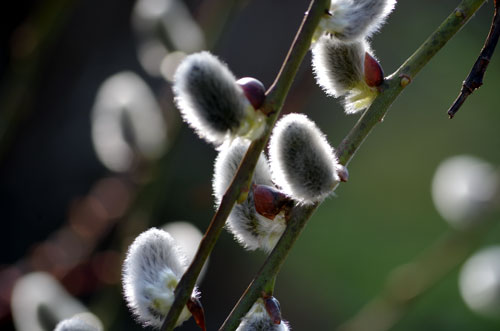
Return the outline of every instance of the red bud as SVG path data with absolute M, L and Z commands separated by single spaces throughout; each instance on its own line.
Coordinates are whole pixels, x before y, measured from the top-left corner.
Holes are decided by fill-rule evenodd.
M 261 215 L 272 220 L 280 213 L 289 202 L 290 200 L 287 196 L 278 190 L 272 187 L 265 185 L 254 185 L 253 188 L 254 203 L 257 212 Z
M 254 78 L 250 77 L 246 77 L 239 79 L 236 83 L 242 88 L 244 93 L 246 97 L 252 105 L 256 110 L 260 108 L 264 102 L 265 98 L 265 88 L 263 84 L 258 80 Z
M 381 85 L 384 79 L 384 75 L 383 70 L 379 62 L 372 56 L 367 52 L 365 52 L 364 69 L 365 81 L 369 87 L 375 87 Z
M 205 319 L 204 310 L 200 302 L 197 298 L 193 297 L 188 300 L 188 301 L 186 305 L 188 309 L 191 313 L 196 323 L 201 329 L 202 331 L 206 331 Z
M 274 297 L 272 296 L 266 296 L 263 298 L 266 310 L 269 316 L 275 325 L 276 324 L 280 324 L 281 322 L 281 314 L 279 301 Z
M 342 165 L 339 165 L 337 168 L 337 173 L 341 182 L 347 182 L 349 177 L 349 175 L 348 171 L 346 167 Z

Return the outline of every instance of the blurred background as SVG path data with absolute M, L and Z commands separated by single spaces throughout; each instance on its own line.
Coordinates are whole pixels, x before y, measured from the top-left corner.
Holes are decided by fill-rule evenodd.
M 277 73 L 300 23 L 309 2 L 284 0 L 76 0 L 19 1 L 0 11 L 3 24 L 0 35 L 0 220 L 2 225 L 0 246 L 0 327 L 6 330 L 15 328 L 11 314 L 12 287 L 21 276 L 33 271 L 47 271 L 69 292 L 63 295 L 75 297 L 101 319 L 107 330 L 139 330 L 120 295 L 120 268 L 123 254 L 133 237 L 151 226 L 159 227 L 174 221 L 188 221 L 203 232 L 212 218 L 211 174 L 216 151 L 183 124 L 172 102 L 170 77 L 184 54 L 208 48 L 226 62 L 237 77 L 255 76 L 268 88 Z M 397 278 L 402 288 L 425 284 L 426 273 L 446 268 L 424 295 L 414 298 L 410 294 L 405 302 L 375 316 L 393 316 L 400 320 L 392 330 L 498 330 L 500 328 L 500 271 L 496 275 L 496 286 L 488 290 L 496 294 L 497 305 L 490 317 L 475 313 L 465 304 L 459 290 L 459 266 L 473 249 L 500 244 L 499 209 L 469 218 L 483 220 L 480 229 L 450 225 L 437 210 L 431 194 L 432 179 L 442 160 L 461 154 L 473 155 L 489 163 L 492 169 L 500 167 L 500 63 L 498 54 L 492 58 L 482 87 L 468 99 L 454 120 L 448 120 L 446 112 L 476 59 L 489 29 L 494 5 L 487 2 L 467 25 L 431 61 L 396 101 L 383 122 L 376 127 L 349 165 L 350 178 L 317 211 L 294 247 L 279 276 L 275 295 L 280 301 L 284 317 L 294 330 L 333 330 L 354 316 Z M 260 252 L 246 252 L 224 231 L 211 257 L 204 280 L 200 284 L 209 331 L 220 326 L 266 257 Z M 381 32 L 374 36 L 372 46 L 387 75 L 396 69 L 454 9 L 458 0 L 400 1 Z M 346 116 L 337 99 L 327 98 L 311 76 L 310 53 L 297 75 L 283 112 L 306 112 L 327 135 L 332 146 L 337 146 L 357 120 L 358 116 Z M 49 319 L 44 325 L 53 325 L 59 319 L 57 304 L 41 313 L 40 308 L 28 309 L 28 303 L 36 301 L 33 291 L 21 319 Z M 414 264 L 415 270 L 398 268 L 427 253 L 430 264 Z M 446 238 L 460 238 L 455 246 L 443 245 L 445 253 L 435 247 Z M 185 330 L 197 330 L 192 319 L 183 326 Z

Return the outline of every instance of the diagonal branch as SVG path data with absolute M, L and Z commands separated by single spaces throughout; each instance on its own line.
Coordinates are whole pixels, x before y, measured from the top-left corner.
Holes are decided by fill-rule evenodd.
M 360 331 L 368 329 L 372 331 L 388 331 L 399 322 L 412 303 L 431 289 L 454 270 L 473 252 L 477 249 L 485 235 L 489 233 L 497 222 L 497 218 L 493 217 L 482 224 L 465 231 L 449 230 L 443 235 L 431 246 L 419 256 L 410 262 L 393 269 L 386 281 L 385 287 L 377 297 L 368 303 L 353 317 L 339 327 L 336 331 Z
M 276 246 L 267 259 L 256 276 L 237 303 L 226 320 L 218 331 L 230 331 L 235 330 L 238 326 L 242 317 L 246 314 L 253 304 L 260 296 L 266 285 L 279 271 L 295 242 L 319 204 L 309 206 L 299 206 L 293 209 L 286 229 Z
M 444 45 L 450 40 L 481 6 L 485 0 L 463 0 L 438 28 L 410 57 L 397 71 L 388 77 L 383 85 L 381 93 L 359 120 L 340 144 L 336 151 L 341 164 L 347 165 L 373 128 L 386 114 L 390 106 L 411 80 Z M 279 271 L 295 242 L 318 205 L 298 206 L 292 209 L 289 222 L 285 231 L 277 244 L 247 289 L 243 294 L 220 329 L 220 331 L 230 331 L 235 330 L 241 319 L 251 307 L 260 294 L 264 290 L 266 285 Z
M 220 205 L 210 223 L 191 264 L 181 279 L 175 291 L 175 300 L 160 330 L 173 330 L 180 314 L 191 294 L 202 267 L 214 247 L 227 218 L 237 199 L 247 191 L 257 161 L 269 138 L 273 126 L 280 112 L 291 85 L 300 65 L 310 46 L 313 34 L 323 14 L 328 6 L 329 0 L 312 0 L 304 19 L 281 69 L 274 83 L 267 92 L 266 100 L 262 108 L 264 113 L 269 114 L 266 124 L 266 130 L 262 137 L 251 144 L 231 184 L 224 195 Z
M 448 111 L 449 119 L 453 118 L 468 97 L 470 95 L 483 84 L 483 79 L 488 66 L 500 36 L 500 19 L 499 10 L 500 2 L 496 0 L 494 2 L 494 14 L 489 33 L 486 39 L 483 47 L 478 57 L 465 81 L 463 83 L 460 93 Z
M 363 115 L 343 140 L 338 147 L 337 153 L 340 163 L 346 166 L 361 144 L 371 131 L 376 124 L 383 120 L 390 106 L 402 91 L 418 73 L 436 54 L 462 27 L 486 0 L 462 0 L 455 10 L 447 17 L 434 33 L 430 35 L 418 49 L 401 65 L 399 69 L 388 77 L 382 86 L 382 93 L 376 98 L 371 106 Z

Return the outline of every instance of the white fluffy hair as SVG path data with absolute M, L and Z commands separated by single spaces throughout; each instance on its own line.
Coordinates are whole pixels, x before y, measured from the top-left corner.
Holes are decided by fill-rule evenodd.
M 288 322 L 282 320 L 280 324 L 274 324 L 272 320 L 269 316 L 266 310 L 262 299 L 258 299 L 253 305 L 252 307 L 242 320 L 236 331 L 287 331 L 291 330 L 289 326 Z
M 365 52 L 370 52 L 369 44 L 364 40 L 351 43 L 344 43 L 328 36 L 322 36 L 315 44 L 312 50 L 312 64 L 317 83 L 322 87 L 326 94 L 335 97 L 339 97 L 344 95 L 360 81 L 364 80 L 364 66 Z
M 321 201 L 330 194 L 339 181 L 337 170 L 340 166 L 332 148 L 323 134 L 313 121 L 303 114 L 292 113 L 284 116 L 276 125 L 271 136 L 269 150 L 271 171 L 275 183 L 282 188 L 284 193 L 303 204 L 311 204 Z
M 342 41 L 347 42 L 368 38 L 380 29 L 380 27 L 384 24 L 387 17 L 395 7 L 396 0 L 332 0 L 330 8 L 331 16 L 320 21 L 320 28 Z
M 179 66 L 176 71 L 174 78 L 173 91 L 175 96 L 175 100 L 183 118 L 196 132 L 202 138 L 217 145 L 221 144 L 227 137 L 241 129 L 245 118 L 248 114 L 248 108 L 254 109 L 245 96 L 242 89 L 236 84 L 236 79 L 225 63 L 207 51 L 188 55 Z
M 365 80 L 364 64 L 365 60 L 365 53 L 369 53 L 373 57 L 373 53 L 367 40 L 362 40 L 349 43 L 345 43 L 329 36 L 325 35 L 320 38 L 315 44 L 312 50 L 312 65 L 316 80 L 319 86 L 324 90 L 326 94 L 337 98 L 343 97 L 343 106 L 347 114 L 354 114 L 369 107 L 378 94 L 378 90 L 374 87 L 369 87 Z
M 286 227 L 286 223 L 282 214 L 280 214 L 273 220 L 267 218 L 259 214 L 255 208 L 253 194 L 251 189 L 247 198 L 244 202 L 235 205 L 228 218 L 226 225 L 227 229 L 232 233 L 237 241 L 246 248 L 250 250 L 254 250 L 260 248 L 267 252 L 272 250 Z M 213 189 L 217 207 L 220 203 L 223 195 L 230 184 L 250 144 L 247 140 L 237 139 L 230 143 L 226 143 L 219 153 L 214 166 Z M 271 177 L 268 163 L 264 154 L 261 154 L 257 163 L 252 180 L 252 184 L 266 185 L 274 187 Z
M 70 318 L 65 319 L 59 322 L 55 327 L 54 331 L 103 331 L 103 326 L 101 321 L 92 313 L 87 312 L 85 313 L 81 313 L 77 314 Z
M 124 262 L 122 278 L 124 295 L 129 307 L 140 322 L 154 327 L 160 328 L 174 300 L 174 291 L 176 286 L 187 267 L 186 259 L 172 237 L 166 231 L 152 228 L 139 235 L 129 247 L 126 258 Z M 185 307 L 178 320 L 178 325 L 188 319 L 191 315 Z M 193 296 L 198 297 L 198 292 L 196 288 L 193 292 Z

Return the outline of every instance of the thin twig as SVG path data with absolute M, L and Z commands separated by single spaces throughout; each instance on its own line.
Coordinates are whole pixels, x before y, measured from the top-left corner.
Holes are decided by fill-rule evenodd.
M 212 220 L 201 242 L 197 252 L 191 264 L 181 279 L 175 291 L 175 300 L 160 330 L 173 330 L 180 314 L 191 294 L 201 269 L 213 248 L 218 238 L 228 216 L 236 201 L 248 188 L 257 161 L 269 138 L 273 126 L 280 112 L 291 85 L 300 65 L 310 46 L 312 36 L 329 0 L 312 0 L 307 14 L 278 75 L 275 81 L 268 91 L 265 103 L 262 108 L 265 113 L 270 114 L 266 123 L 267 127 L 263 136 L 251 144 L 232 182 L 223 197 L 221 203 Z
M 486 39 L 483 47 L 477 59 L 465 81 L 463 83 L 460 93 L 448 111 L 449 119 L 453 118 L 468 97 L 470 95 L 483 84 L 484 75 L 492 57 L 500 35 L 500 28 L 499 1 L 495 0 L 494 3 L 494 14 L 489 33 Z
M 381 94 L 377 97 L 371 107 L 366 111 L 337 148 L 337 155 L 341 164 L 347 165 L 376 124 L 385 116 L 390 106 L 411 80 L 440 49 L 451 39 L 486 0 L 463 0 L 454 12 L 448 16 L 438 28 L 408 59 L 398 70 L 387 78 L 383 85 Z M 259 296 L 269 280 L 276 275 L 301 232 L 318 205 L 298 206 L 292 209 L 288 226 L 277 244 L 247 289 L 243 294 L 220 329 L 220 331 L 233 331 L 238 325 L 240 320 Z M 460 11 L 460 15 L 455 14 Z

